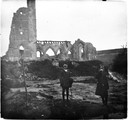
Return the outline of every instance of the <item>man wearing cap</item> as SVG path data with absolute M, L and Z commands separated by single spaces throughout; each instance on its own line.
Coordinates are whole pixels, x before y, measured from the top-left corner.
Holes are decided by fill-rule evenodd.
M 62 96 L 64 101 L 65 99 L 65 90 L 66 92 L 67 99 L 68 101 L 69 92 L 69 88 L 72 87 L 73 80 L 74 79 L 70 78 L 70 73 L 68 69 L 67 70 L 68 66 L 69 65 L 65 64 L 63 65 L 63 69 L 60 69 L 59 77 L 60 81 L 60 85 L 62 88 Z

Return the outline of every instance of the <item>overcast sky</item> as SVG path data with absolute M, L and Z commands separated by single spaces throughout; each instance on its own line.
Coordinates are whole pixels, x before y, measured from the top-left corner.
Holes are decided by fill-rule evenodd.
M 89 1 L 85 0 L 77 1 L 78 0 L 70 1 L 63 1 L 65 0 L 58 1 L 54 1 L 36 0 L 36 8 L 37 30 L 37 40 L 54 40 L 63 41 L 67 40 L 72 42 L 73 43 L 79 38 L 84 41 L 86 42 L 90 42 L 95 46 L 97 50 L 101 50 L 110 49 L 121 48 L 126 42 L 127 38 L 126 34 L 127 30 L 126 25 L 127 25 L 126 14 L 127 16 L 126 3 L 124 2 L 117 2 L 116 0 L 113 2 L 110 0 L 106 2 L 103 2 L 99 0 L 95 0 Z M 4 55 L 8 49 L 9 39 L 10 30 L 13 14 L 14 13 L 21 7 L 27 7 L 26 0 L 3 0 L 2 2 L 1 23 L 1 41 L 1 54 Z

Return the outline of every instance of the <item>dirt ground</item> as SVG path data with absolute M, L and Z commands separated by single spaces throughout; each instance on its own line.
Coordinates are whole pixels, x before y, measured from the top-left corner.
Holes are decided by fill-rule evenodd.
M 96 83 L 95 81 L 89 81 L 90 77 L 89 76 L 87 81 L 87 77 L 76 77 L 75 76 L 73 85 L 71 89 L 70 90 L 70 100 L 68 101 L 64 101 L 62 100 L 62 96 L 61 94 L 62 90 L 59 83 L 59 80 L 49 80 L 31 81 L 27 81 L 28 100 L 27 107 L 26 106 L 26 102 L 25 89 L 23 88 L 12 88 L 10 92 L 9 93 L 5 95 L 5 99 L 2 103 L 2 117 L 11 119 L 15 118 L 17 119 L 19 118 L 44 119 L 48 118 L 53 119 L 95 119 L 103 118 L 116 119 L 126 118 L 127 116 L 127 86 L 126 82 L 118 82 L 111 80 L 109 80 L 109 93 L 108 106 L 103 105 L 100 97 L 95 95 Z

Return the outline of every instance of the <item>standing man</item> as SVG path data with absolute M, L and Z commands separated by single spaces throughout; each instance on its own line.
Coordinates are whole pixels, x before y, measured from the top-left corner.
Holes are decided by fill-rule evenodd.
M 97 85 L 95 94 L 101 96 L 103 104 L 106 105 L 107 105 L 108 99 L 108 91 L 109 87 L 108 80 L 106 76 L 108 71 L 107 72 L 107 68 L 102 65 L 100 65 L 100 67 L 99 72 L 96 77 L 97 81 Z
M 66 95 L 68 101 L 69 93 L 69 88 L 72 87 L 73 80 L 74 79 L 70 78 L 70 72 L 68 70 L 68 66 L 69 65 L 65 64 L 63 65 L 63 69 L 60 69 L 59 77 L 60 81 L 60 85 L 62 88 L 62 96 L 64 101 L 65 99 L 65 93 L 66 91 Z

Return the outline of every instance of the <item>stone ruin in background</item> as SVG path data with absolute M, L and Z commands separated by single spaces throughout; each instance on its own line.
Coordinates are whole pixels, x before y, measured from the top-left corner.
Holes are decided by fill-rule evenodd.
M 27 0 L 27 7 L 22 7 L 17 10 L 16 13 L 13 14 L 13 18 L 12 21 L 10 34 L 9 41 L 9 48 L 6 54 L 6 58 L 9 60 L 14 61 L 19 60 L 20 55 L 19 50 L 19 46 L 23 46 L 25 50 L 24 53 L 24 58 L 27 60 L 36 60 L 36 43 L 35 45 L 36 39 L 36 15 L 35 4 L 35 0 Z
M 56 58 L 60 60 L 68 60 L 81 61 L 92 60 L 96 58 L 96 49 L 91 43 L 83 42 L 83 41 L 79 39 L 72 45 L 70 41 L 37 41 L 36 45 L 37 43 L 36 49 L 37 47 L 37 52 L 39 52 L 40 56 L 38 59 L 42 60 L 50 58 L 46 53 L 48 50 L 49 49 L 53 49 L 51 50 L 55 53 L 54 54 L 53 58 Z
M 38 60 L 51 59 L 51 57 L 45 53 L 49 50 L 47 49 L 52 49 L 53 53 L 54 51 L 54 56 L 52 56 L 52 58 L 56 58 L 60 60 L 66 60 L 83 61 L 96 59 L 96 49 L 91 43 L 85 42 L 79 39 L 75 41 L 76 42 L 72 45 L 70 41 L 40 41 L 35 38 L 37 38 L 36 27 L 36 15 L 35 0 L 27 0 L 27 7 L 24 7 L 20 8 L 14 13 L 12 21 L 10 34 L 9 41 L 9 48 L 6 54 L 6 60 L 13 61 L 18 61 L 20 57 L 19 48 L 22 45 L 24 48 L 24 58 L 26 61 L 33 60 Z M 39 53 L 39 57 L 37 57 L 37 52 Z

